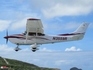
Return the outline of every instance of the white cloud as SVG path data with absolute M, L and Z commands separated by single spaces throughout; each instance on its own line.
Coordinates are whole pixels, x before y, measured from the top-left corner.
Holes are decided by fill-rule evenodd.
M 73 46 L 70 48 L 66 48 L 65 51 L 83 51 L 79 48 L 75 48 L 77 47 Z
M 73 16 L 82 15 L 86 15 L 93 11 L 93 1 L 91 0 L 87 1 L 89 0 L 83 1 L 85 0 L 76 0 L 78 1 L 74 0 L 70 0 L 70 2 L 68 1 L 60 0 L 56 1 L 54 0 L 53 3 L 55 4 L 51 4 L 53 5 L 47 8 L 48 9 L 43 9 L 42 11 L 45 16 L 45 17 L 50 18 L 56 17 L 59 16 Z M 51 2 L 50 1 L 50 3 L 51 3 Z
M 81 68 L 83 67 L 86 68 L 86 66 L 89 70 L 90 67 L 93 68 L 93 62 L 91 62 L 93 59 L 93 55 L 92 57 L 93 53 L 93 52 L 68 52 L 70 53 L 66 52 L 60 52 L 56 51 L 58 52 L 54 51 L 52 52 L 46 51 L 47 50 L 49 50 L 45 48 L 42 50 L 45 50 L 41 52 L 41 51 L 32 52 L 32 51 L 26 48 L 27 49 L 23 49 L 23 51 L 21 50 L 17 52 L 16 52 L 12 49 L 15 47 L 10 47 L 6 45 L 2 44 L 0 46 L 0 56 L 7 58 L 15 59 L 20 60 L 22 61 L 31 63 L 37 65 L 41 67 L 47 67 L 54 68 L 58 68 L 66 70 L 69 70 L 69 67 L 78 66 Z M 88 66 L 85 65 L 88 64 Z
M 56 63 L 54 64 L 59 66 L 63 64 L 61 63 L 66 63 L 68 61 L 64 60 L 59 60 L 55 62 Z
M 19 18 L 17 20 L 12 22 L 12 24 L 11 23 L 10 30 L 19 30 L 19 29 L 22 29 L 25 28 L 26 29 L 26 23 L 27 23 L 27 20 L 28 18 L 40 18 L 40 16 L 37 16 L 37 14 L 34 13 L 31 13 L 31 14 L 26 14 L 26 13 L 23 14 L 23 13 L 20 15 L 20 13 L 18 14 L 19 15 Z M 23 17 L 23 15 L 26 15 Z M 24 17 L 26 17 L 24 18 Z M 20 17 L 21 16 L 21 17 Z M 20 19 L 21 18 L 21 19 Z
M 12 21 L 4 20 L 0 20 L 0 31 L 2 31 L 6 30 L 9 26 L 11 22 Z
M 73 29 L 77 28 L 80 24 L 79 24 L 75 22 L 71 22 L 66 24 L 65 25 L 64 29 L 66 30 Z
M 20 20 L 14 23 L 10 26 L 10 30 L 18 30 L 24 28 L 26 28 L 26 24 L 27 18 Z
M 58 17 L 63 16 L 73 16 L 82 15 L 86 15 L 92 12 L 93 10 L 93 1 L 91 0 L 76 0 L 78 1 L 74 0 L 67 1 L 65 0 L 50 0 L 52 1 L 48 0 L 44 1 L 45 0 L 27 0 L 26 2 L 24 1 L 12 1 L 8 3 L 5 3 L 8 5 L 3 5 L 2 8 L 4 12 L 1 13 L 2 16 L 7 16 L 2 18 L 11 17 L 8 19 L 12 18 L 10 19 L 15 19 L 25 17 L 27 17 L 29 12 L 30 17 L 32 14 L 33 16 L 33 12 L 35 12 L 34 14 L 39 14 L 36 16 L 39 17 L 37 16 L 42 16 L 42 15 L 48 18 Z M 12 6 L 15 8 L 8 8 Z M 17 7 L 15 4 L 15 3 L 18 5 Z M 8 14 L 5 13 L 7 12 Z
M 43 52 L 54 52 L 54 50 L 52 50 L 45 48 L 43 48 L 38 51 Z
M 5 53 L 10 52 L 8 53 L 12 52 L 15 52 L 15 50 L 14 50 L 16 46 L 15 47 L 11 47 L 6 44 L 0 44 L 0 52 L 5 52 L 3 53 L 7 52 Z M 32 51 L 28 48 L 23 48 L 25 49 L 21 49 L 20 51 L 25 52 Z
M 76 61 L 72 60 L 57 60 L 56 62 L 55 60 L 55 65 L 60 66 L 64 64 L 67 65 L 72 64 Z
M 13 51 L 13 48 L 11 47 L 6 46 L 8 45 L 2 44 L 0 46 L 0 51 L 4 51 L 4 53 L 7 52 Z
M 60 31 L 62 32 L 63 29 L 63 31 L 66 30 L 71 30 L 75 31 L 78 27 L 80 24 L 81 23 L 72 22 L 68 22 L 70 23 L 64 23 L 66 24 L 60 23 L 62 24 L 56 23 L 52 23 L 54 24 L 49 23 L 51 24 L 45 24 L 47 23 L 43 24 L 44 26 L 44 30 L 50 32 L 50 33 L 54 32 L 54 34 L 57 30 L 57 32 Z
M 62 24 L 56 23 L 52 23 L 54 24 L 48 23 L 42 23 L 44 27 L 44 31 L 46 32 L 47 31 L 52 33 L 52 32 L 56 31 L 69 30 L 76 29 L 80 24 L 81 23 L 72 22 L 66 23 L 64 24 L 60 22 Z M 13 21 L 9 28 L 10 30 L 15 31 L 16 29 L 16 31 L 20 29 L 25 30 L 26 29 L 26 25 L 28 17 L 26 18 L 20 20 L 14 21 Z

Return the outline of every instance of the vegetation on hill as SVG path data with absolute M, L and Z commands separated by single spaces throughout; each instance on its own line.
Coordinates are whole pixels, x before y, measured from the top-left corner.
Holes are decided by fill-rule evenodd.
M 76 67 L 74 67 L 69 70 L 81 70 L 83 69 L 79 69 Z
M 0 67 L 2 66 L 6 66 L 10 68 L 7 70 L 60 70 L 58 69 L 57 69 L 53 68 L 55 69 L 51 68 L 47 68 L 39 67 L 33 64 L 31 64 L 24 62 L 12 59 L 6 59 L 9 63 L 10 64 L 6 64 L 6 63 L 2 57 L 0 57 Z M 0 70 L 1 70 L 2 69 L 0 69 Z

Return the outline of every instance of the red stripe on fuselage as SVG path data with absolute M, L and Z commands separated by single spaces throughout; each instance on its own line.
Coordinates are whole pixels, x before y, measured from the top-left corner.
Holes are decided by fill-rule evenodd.
M 23 39 L 26 39 L 25 37 L 21 36 L 20 37 L 17 33 L 17 35 L 7 36 L 3 37 L 6 39 L 11 38 Z M 38 39 L 42 39 L 49 40 L 49 39 L 41 37 L 32 37 L 30 38 L 26 38 L 28 39 L 26 40 L 30 40 L 34 38 Z
M 70 34 L 59 34 L 59 36 L 69 36 L 74 35 L 85 34 L 83 33 L 72 33 Z

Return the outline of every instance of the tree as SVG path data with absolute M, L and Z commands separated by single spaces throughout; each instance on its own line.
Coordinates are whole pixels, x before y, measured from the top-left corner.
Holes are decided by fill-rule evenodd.
M 81 70 L 83 69 L 79 69 L 76 67 L 74 67 L 69 70 Z

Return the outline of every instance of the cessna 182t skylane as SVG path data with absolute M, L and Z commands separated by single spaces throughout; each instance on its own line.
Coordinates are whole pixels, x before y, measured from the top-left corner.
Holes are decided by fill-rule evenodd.
M 52 35 L 48 35 L 44 34 L 43 26 L 41 20 L 40 19 L 30 18 L 31 19 L 27 19 L 26 27 L 26 31 L 25 32 L 21 34 L 17 34 L 11 35 L 8 36 L 8 32 L 7 31 L 7 36 L 3 37 L 7 40 L 5 41 L 8 42 L 8 40 L 13 43 L 17 45 L 17 48 L 16 46 L 15 51 L 19 51 L 20 50 L 19 45 L 31 45 L 31 49 L 34 53 L 37 49 L 38 51 L 38 45 L 45 44 L 53 43 L 64 42 L 70 41 L 81 40 L 83 38 L 87 28 L 89 24 L 90 23 L 83 23 L 76 29 L 77 30 L 71 33 L 67 34 Z

